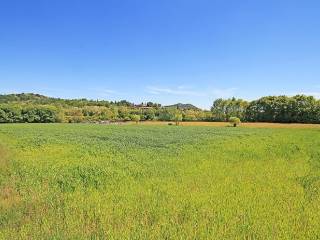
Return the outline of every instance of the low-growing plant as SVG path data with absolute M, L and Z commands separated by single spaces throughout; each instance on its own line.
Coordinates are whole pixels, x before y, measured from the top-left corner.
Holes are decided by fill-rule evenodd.
M 229 122 L 233 127 L 237 127 L 241 122 L 241 120 L 237 117 L 231 117 L 229 118 Z
M 137 125 L 140 120 L 140 115 L 134 114 L 132 115 L 131 116 L 131 120 L 135 122 L 136 122 Z
M 320 193 L 319 189 L 320 179 L 319 163 L 320 149 L 320 131 L 316 129 L 297 129 L 239 128 L 235 132 L 232 128 L 195 126 L 183 127 L 133 125 L 68 124 L 25 124 L 0 124 L 0 239 L 214 239 L 316 239 L 320 234 Z

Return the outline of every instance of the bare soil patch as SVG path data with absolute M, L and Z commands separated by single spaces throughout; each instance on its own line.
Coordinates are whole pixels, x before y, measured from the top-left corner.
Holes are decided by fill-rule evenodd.
M 258 128 L 304 128 L 302 129 L 309 128 L 319 128 L 320 130 L 320 124 L 309 124 L 289 123 L 241 123 L 239 127 Z M 230 126 L 230 124 L 226 122 L 182 122 L 178 125 L 183 126 L 204 126 L 221 127 L 225 127 Z M 155 121 L 145 121 L 138 124 L 147 125 L 167 125 L 171 122 Z M 126 124 L 136 124 L 130 122 Z

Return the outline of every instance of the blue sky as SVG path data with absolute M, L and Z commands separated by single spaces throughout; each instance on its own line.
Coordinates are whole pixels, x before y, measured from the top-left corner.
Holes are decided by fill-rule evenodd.
M 265 95 L 295 94 L 300 93 L 311 94 L 320 98 L 320 1 L 272 0 L 157 0 L 93 0 L 89 1 L 73 0 L 20 0 L 0 1 L 0 93 L 34 92 L 58 97 L 102 99 L 115 100 L 126 99 L 133 102 L 152 101 L 168 104 L 180 102 L 191 103 L 204 108 L 209 108 L 215 98 L 235 96 L 251 100 Z

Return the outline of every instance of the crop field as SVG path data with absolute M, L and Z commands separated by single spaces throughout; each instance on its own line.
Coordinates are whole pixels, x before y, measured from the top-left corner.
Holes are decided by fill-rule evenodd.
M 77 124 L 9 124 L 0 126 L 0 239 L 320 239 L 320 128 L 278 127 L 236 127 L 144 125 L 124 125 L 120 126 Z

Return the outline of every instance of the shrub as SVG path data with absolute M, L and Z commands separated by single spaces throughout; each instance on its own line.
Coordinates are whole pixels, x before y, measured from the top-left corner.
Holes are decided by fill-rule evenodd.
M 229 123 L 233 125 L 233 127 L 237 127 L 241 122 L 241 120 L 237 117 L 230 117 L 229 119 Z
M 140 115 L 134 114 L 132 115 L 131 116 L 131 120 L 136 122 L 137 124 L 140 120 Z

